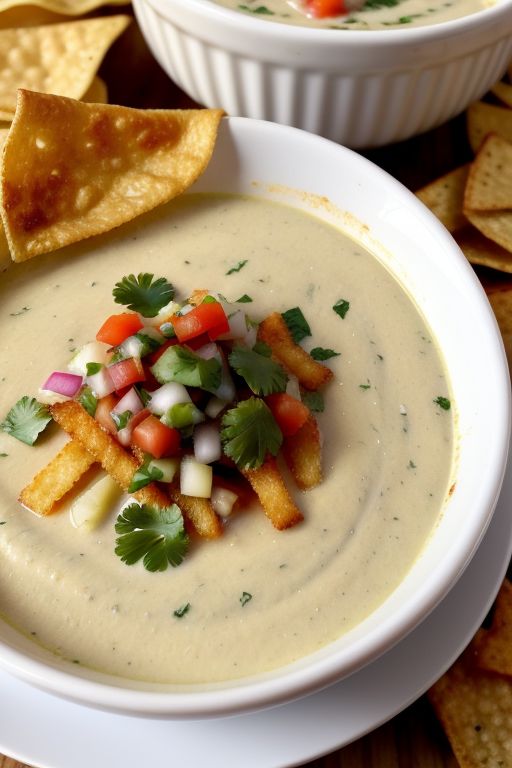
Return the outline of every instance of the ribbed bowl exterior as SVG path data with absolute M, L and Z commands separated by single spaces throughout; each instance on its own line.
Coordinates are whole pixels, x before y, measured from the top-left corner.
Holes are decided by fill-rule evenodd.
M 134 0 L 135 12 L 143 34 L 156 59 L 175 83 L 197 102 L 209 107 L 222 107 L 228 114 L 267 120 L 304 129 L 354 148 L 367 148 L 399 141 L 433 128 L 460 113 L 472 102 L 480 98 L 503 74 L 512 56 L 512 6 L 506 23 L 470 36 L 453 37 L 440 42 L 387 50 L 381 45 L 369 49 L 367 70 L 353 58 L 349 67 L 340 55 L 339 72 L 333 63 L 320 56 L 317 68 L 301 51 L 295 66 L 290 55 L 283 55 L 281 60 L 272 55 L 272 45 L 258 59 L 249 40 L 245 54 L 243 40 L 235 39 L 227 46 L 225 34 L 218 44 L 214 39 L 216 30 L 210 26 L 205 34 L 199 20 L 195 25 L 170 18 L 171 12 L 163 14 L 152 0 Z M 166 0 L 171 10 L 174 0 Z M 379 33 L 380 39 L 390 32 Z

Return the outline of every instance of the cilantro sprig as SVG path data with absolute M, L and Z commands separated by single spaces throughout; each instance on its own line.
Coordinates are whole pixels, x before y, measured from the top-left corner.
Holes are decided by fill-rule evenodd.
M 226 412 L 222 419 L 221 426 L 221 437 L 224 453 L 234 461 L 239 469 L 252 469 L 260 467 L 263 463 L 268 452 L 275 457 L 282 445 L 283 435 L 270 410 L 263 400 L 252 396 Z
M 282 313 L 282 317 L 289 330 L 294 342 L 298 343 L 308 336 L 311 336 L 311 329 L 302 311 L 299 307 L 294 307 Z
M 28 396 L 23 396 L 9 411 L 4 421 L 0 423 L 0 428 L 5 432 L 28 445 L 33 446 L 39 435 L 46 427 L 52 419 L 48 406 L 42 404 L 35 399 Z
M 281 365 L 268 356 L 255 349 L 237 345 L 233 349 L 228 358 L 230 366 L 243 378 L 254 393 L 260 395 L 266 395 L 277 392 L 281 392 L 285 390 L 288 377 Z
M 116 284 L 113 290 L 113 294 L 115 302 L 126 306 L 131 310 L 138 312 L 145 317 L 155 317 L 160 310 L 174 298 L 174 287 L 164 278 L 159 278 L 153 281 L 154 275 L 149 273 L 140 273 L 137 277 L 133 274 L 123 277 L 121 281 Z
M 181 511 L 176 504 L 162 509 L 148 504 L 139 505 L 134 503 L 126 507 L 118 517 L 115 526 L 115 532 L 121 535 L 116 539 L 115 554 L 119 556 L 124 564 L 131 565 L 142 559 L 145 570 L 153 572 L 166 570 L 169 564 L 174 567 L 180 565 L 186 555 L 189 540 L 184 528 L 184 523 Z

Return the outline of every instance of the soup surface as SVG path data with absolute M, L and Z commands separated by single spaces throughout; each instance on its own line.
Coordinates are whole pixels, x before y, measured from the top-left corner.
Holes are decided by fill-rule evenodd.
M 2 416 L 24 394 L 34 395 L 51 370 L 64 368 L 74 350 L 92 339 L 106 316 L 116 311 L 111 288 L 123 275 L 147 271 L 169 278 L 183 299 L 194 287 L 218 290 L 232 301 L 246 293 L 254 299 L 249 312 L 258 320 L 272 311 L 301 306 L 313 332 L 304 347 L 322 346 L 341 353 L 329 361 L 336 378 L 325 389 L 325 412 L 317 414 L 323 435 L 324 483 L 307 493 L 293 492 L 306 520 L 288 531 L 276 532 L 257 504 L 230 519 L 221 538 L 212 542 L 195 540 L 182 566 L 151 574 L 139 564 L 127 567 L 114 553 L 116 511 L 93 533 L 72 528 L 66 507 L 47 518 L 38 518 L 15 501 L 21 489 L 67 439 L 55 426 L 32 448 L 0 431 L 0 612 L 14 625 L 66 660 L 117 675 L 149 681 L 188 683 L 227 680 L 278 667 L 319 649 L 364 619 L 398 585 L 420 551 L 441 513 L 450 480 L 453 448 L 452 410 L 443 409 L 436 400 L 449 397 L 449 387 L 438 350 L 420 314 L 399 284 L 375 258 L 335 228 L 297 210 L 253 198 L 191 195 L 104 237 L 13 267 L 1 277 L 0 297 L 3 337 L 0 353 Z M 343 319 L 332 308 L 341 298 L 351 304 Z M 190 609 L 180 618 L 173 612 L 188 602 Z M 239 272 L 230 268 L 246 260 Z
M 255 15 L 259 18 L 281 23 L 326 29 L 357 29 L 380 30 L 408 26 L 420 26 L 436 24 L 475 13 L 495 4 L 493 0 L 364 0 L 347 0 L 347 7 L 354 9 L 341 16 L 331 16 L 324 18 L 314 18 L 305 7 L 307 0 L 249 0 L 242 2 L 238 0 L 215 0 L 220 4 L 245 13 Z

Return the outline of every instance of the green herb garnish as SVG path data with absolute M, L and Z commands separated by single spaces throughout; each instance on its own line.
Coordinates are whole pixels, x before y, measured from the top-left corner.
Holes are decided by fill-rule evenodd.
M 235 303 L 251 303 L 254 301 L 253 300 L 249 295 L 245 294 L 238 298 Z
M 29 311 L 30 311 L 30 307 L 25 306 L 20 309 L 20 310 L 10 313 L 10 316 L 14 317 L 22 315 Z
M 164 278 L 159 278 L 153 281 L 153 274 L 147 273 L 141 273 L 136 277 L 132 274 L 126 276 L 114 286 L 113 293 L 115 302 L 126 306 L 131 310 L 138 312 L 145 317 L 155 317 L 160 310 L 174 298 L 174 287 Z
M 433 400 L 433 402 L 440 406 L 442 409 L 448 411 L 451 407 L 451 403 L 449 399 L 445 397 L 441 396 L 439 396 Z
M 111 417 L 116 427 L 117 431 L 124 429 L 133 415 L 132 411 L 128 410 L 121 413 L 111 412 Z
M 177 429 L 182 429 L 201 422 L 205 420 L 204 414 L 191 402 L 186 403 L 177 403 L 170 408 L 162 417 L 162 421 L 166 426 Z
M 318 361 L 324 361 L 336 356 L 338 356 L 341 354 L 331 349 L 319 347 L 316 347 L 311 350 L 309 354 L 310 354 L 312 358 Z
M 164 322 L 160 327 L 160 331 L 164 336 L 164 337 L 168 339 L 176 337 L 176 333 L 175 333 L 173 325 L 169 322 Z
M 98 400 L 89 386 L 84 386 L 81 391 L 78 397 L 78 401 L 90 415 L 94 417 L 97 408 Z
M 103 364 L 94 362 L 88 362 L 90 363 L 86 363 L 86 375 L 88 376 L 92 376 L 99 372 L 103 367 Z
M 233 460 L 240 469 L 259 468 L 263 463 L 268 452 L 275 457 L 281 446 L 283 436 L 270 410 L 263 400 L 255 397 L 251 397 L 224 413 L 221 424 L 221 437 L 224 453 Z
M 367 390 L 371 388 L 371 384 L 369 382 L 365 384 L 359 384 L 359 388 L 363 390 Z
M 317 391 L 313 391 L 309 392 L 305 392 L 302 396 L 302 402 L 308 407 L 310 411 L 315 412 L 323 412 L 325 407 L 324 400 L 322 393 Z
M 0 425 L 1 429 L 12 436 L 28 445 L 34 445 L 39 435 L 46 427 L 52 419 L 48 406 L 40 403 L 34 398 L 23 396 L 10 410 L 5 419 Z
M 183 604 L 177 609 L 173 611 L 173 615 L 178 618 L 182 618 L 183 616 L 189 612 L 191 606 L 190 603 L 186 603 L 184 604 Z
M 118 517 L 115 526 L 116 533 L 121 534 L 116 541 L 115 554 L 119 556 L 124 563 L 131 566 L 142 558 L 144 567 L 149 571 L 165 571 L 169 564 L 174 567 L 180 565 L 184 558 L 188 547 L 188 537 L 185 531 L 182 513 L 176 504 L 161 509 L 148 504 L 139 505 L 135 503 L 125 508 Z
M 340 299 L 333 305 L 332 309 L 343 319 L 344 319 L 350 307 L 350 302 L 344 299 Z
M 240 602 L 243 608 L 251 599 L 252 601 L 252 594 L 249 593 L 244 591 L 241 596 L 240 598 Z
M 152 458 L 150 455 L 139 468 L 135 472 L 128 488 L 128 493 L 134 493 L 152 482 L 161 480 L 163 478 L 163 474 L 162 470 L 155 466 L 151 466 Z
M 253 13 L 263 15 L 274 15 L 274 12 L 265 6 L 258 6 L 254 8 L 243 4 L 238 6 L 239 9 Z
M 228 358 L 230 366 L 243 378 L 254 393 L 260 395 L 266 395 L 277 392 L 281 392 L 285 390 L 288 377 L 282 366 L 271 358 L 252 349 L 239 345 L 234 347 Z
M 235 266 L 230 268 L 225 274 L 228 275 L 239 272 L 248 262 L 247 258 L 238 262 Z
M 286 324 L 294 341 L 298 343 L 306 337 L 311 335 L 311 329 L 302 312 L 299 307 L 294 307 L 282 313 L 282 317 Z
M 142 332 L 138 332 L 134 335 L 142 344 L 139 354 L 140 357 L 143 357 L 156 350 L 162 346 L 162 341 L 147 334 Z
M 174 381 L 187 386 L 199 387 L 213 393 L 220 386 L 222 369 L 221 363 L 215 358 L 206 360 L 195 354 L 191 349 L 177 345 L 169 347 L 152 367 L 151 371 L 157 380 L 162 384 Z

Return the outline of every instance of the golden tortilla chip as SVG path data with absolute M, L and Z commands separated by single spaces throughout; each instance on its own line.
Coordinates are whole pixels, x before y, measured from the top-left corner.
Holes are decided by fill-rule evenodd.
M 428 696 L 447 735 L 458 762 L 460 768 L 481 768 L 485 766 L 512 766 L 512 760 L 512 681 L 480 669 L 476 665 L 477 640 L 472 643 L 468 649 L 443 677 L 430 689 Z
M 483 102 L 475 102 L 467 109 L 467 129 L 469 142 L 474 152 L 477 152 L 485 138 L 490 133 L 495 133 L 512 142 L 512 110 L 498 106 L 494 106 Z
M 466 208 L 464 213 L 470 222 L 488 239 L 501 246 L 512 255 L 512 210 L 482 211 L 476 211 Z M 495 259 L 493 266 L 497 268 L 498 261 Z M 504 259 L 502 263 L 506 263 Z M 504 271 L 510 271 L 509 269 Z
M 28 20 L 33 12 L 32 5 L 37 9 L 41 9 L 53 13 L 68 16 L 80 16 L 93 10 L 105 6 L 129 5 L 130 0 L 30 0 L 30 4 L 25 0 L 0 0 L 0 13 L 11 9 L 23 7 Z
M 512 107 L 512 85 L 508 84 L 504 82 L 500 81 L 491 88 L 491 92 L 503 103 L 509 107 Z
M 87 104 L 67 98 L 20 90 L 16 114 L 4 150 L 1 178 L 2 188 L 2 217 L 13 260 L 21 261 L 103 232 L 107 232 L 185 191 L 205 169 L 212 155 L 222 110 L 141 110 L 109 105 Z
M 512 253 L 486 237 L 476 229 L 469 227 L 455 234 L 456 241 L 470 263 L 487 267 L 504 272 L 512 273 Z
M 122 15 L 98 18 L 23 29 L 10 29 L 0 30 L 0 120 L 12 120 L 16 109 L 18 88 L 22 88 L 80 99 L 90 88 L 99 66 L 107 51 L 114 41 L 126 28 L 131 21 L 130 17 Z
M 512 676 L 512 584 L 506 579 L 500 589 L 497 599 L 491 628 L 483 634 L 477 648 L 477 660 L 479 667 L 486 670 Z M 512 329 L 512 321 L 508 320 L 508 324 Z
M 429 208 L 450 232 L 455 232 L 468 224 L 463 212 L 464 192 L 470 165 L 466 164 L 448 173 L 425 186 L 416 192 L 417 197 Z
M 108 103 L 108 90 L 106 84 L 100 77 L 96 76 L 93 80 L 90 87 L 83 96 L 81 100 L 88 103 L 99 103 L 103 104 Z
M 474 161 L 471 165 L 466 185 L 464 197 L 464 208 L 479 211 L 498 210 L 512 208 L 512 143 L 495 134 L 489 134 L 482 144 Z

